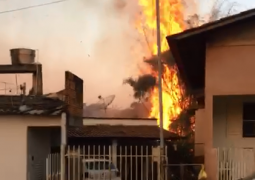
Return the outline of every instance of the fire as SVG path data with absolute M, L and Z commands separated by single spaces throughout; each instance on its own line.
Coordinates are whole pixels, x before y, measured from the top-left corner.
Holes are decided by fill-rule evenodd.
M 177 68 L 164 65 L 163 78 L 161 79 L 162 83 L 163 97 L 163 128 L 169 130 L 170 123 L 178 117 L 182 111 L 184 107 L 182 101 L 184 90 L 180 84 L 177 73 Z M 167 51 L 169 48 L 167 41 L 165 37 L 169 35 L 175 34 L 183 31 L 185 27 L 184 28 L 183 6 L 180 0 L 160 0 L 160 11 L 161 43 L 161 48 L 162 52 Z M 139 0 L 139 3 L 143 9 L 142 15 L 144 16 L 146 27 L 150 30 L 156 32 L 156 21 L 155 0 Z M 150 113 L 150 117 L 157 117 L 159 125 L 159 113 L 158 92 L 158 88 L 154 88 L 154 90 L 152 91 L 150 99 L 152 104 L 152 108 Z M 157 55 L 157 45 L 155 40 L 153 43 L 149 43 L 150 49 L 152 50 L 152 54 Z M 151 72 L 155 74 L 157 72 Z

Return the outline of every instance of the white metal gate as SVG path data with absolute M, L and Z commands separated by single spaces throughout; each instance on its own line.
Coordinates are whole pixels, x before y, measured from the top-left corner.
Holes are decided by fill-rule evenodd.
M 236 180 L 247 176 L 254 172 L 254 149 L 233 148 L 218 148 L 217 150 L 216 148 L 217 160 L 217 170 L 218 180 Z
M 81 180 L 85 179 L 84 175 L 80 176 L 79 174 L 84 174 L 84 165 L 83 161 L 89 161 L 94 162 L 100 160 L 105 160 L 110 162 L 118 169 L 119 173 L 119 179 L 124 180 L 159 180 L 159 175 L 160 163 L 160 151 L 159 147 L 147 146 L 104 146 L 100 145 L 96 146 L 85 145 L 83 146 L 68 146 L 66 151 L 65 160 L 65 168 L 66 180 Z M 60 154 L 50 154 L 46 161 L 46 174 L 47 180 L 60 180 Z M 165 158 L 167 162 L 167 158 L 165 157 Z

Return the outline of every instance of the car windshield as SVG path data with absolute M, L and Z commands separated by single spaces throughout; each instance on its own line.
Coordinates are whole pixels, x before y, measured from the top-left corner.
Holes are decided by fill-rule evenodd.
M 115 167 L 111 162 L 107 161 L 94 161 L 92 162 L 86 162 L 86 165 L 89 170 L 102 170 L 111 169 L 111 170 L 115 169 Z

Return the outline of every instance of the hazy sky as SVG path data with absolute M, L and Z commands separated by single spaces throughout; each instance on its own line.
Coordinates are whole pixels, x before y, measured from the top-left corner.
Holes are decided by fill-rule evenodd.
M 227 9 L 227 7 L 231 5 L 235 5 L 235 9 L 240 12 L 241 11 L 242 11 L 253 8 L 255 7 L 255 1 L 253 0 L 216 0 L 213 1 L 211 0 L 211 3 L 215 2 L 215 1 L 219 4 L 223 2 L 225 8 L 223 9 Z M 208 11 L 208 6 L 209 8 L 211 4 L 207 1 L 203 0 L 197 0 L 200 1 L 200 11 L 203 12 L 203 13 Z
M 143 47 L 138 45 L 139 35 L 131 23 L 135 13 L 139 11 L 137 0 L 68 0 L 64 2 L 27 10 L 13 12 L 0 15 L 1 28 L 0 29 L 0 63 L 5 64 L 10 63 L 9 49 L 20 47 L 38 49 L 38 53 L 37 60 L 43 64 L 44 88 L 44 93 L 61 90 L 64 86 L 64 71 L 68 69 L 84 79 L 84 86 L 85 102 L 96 102 L 98 94 L 104 96 L 115 94 L 116 96 L 115 104 L 122 107 L 128 104 L 132 99 L 132 91 L 130 87 L 122 84 L 124 78 L 135 75 L 139 72 L 137 62 L 141 62 L 143 55 L 142 51 Z M 55 0 L 0 0 L 0 12 L 54 1 Z M 255 7 L 255 0 L 229 0 L 229 2 L 238 2 L 237 10 L 240 11 Z M 0 75 L 0 82 L 5 81 L 15 83 L 15 76 L 11 75 L 7 76 Z M 210 8 L 208 4 L 200 4 L 200 11 L 204 13 Z M 27 81 L 27 76 L 18 75 L 18 84 Z M 118 2 L 126 1 L 129 3 L 123 10 Z M 4 88 L 4 84 L 0 84 L 0 89 Z M 201 1 L 205 3 L 205 0 Z
M 243 10 L 244 9 L 250 9 L 255 7 L 255 1 L 253 0 L 234 0 L 236 1 L 232 0 L 231 1 L 231 2 L 235 2 L 239 4 L 241 7 L 239 7 Z

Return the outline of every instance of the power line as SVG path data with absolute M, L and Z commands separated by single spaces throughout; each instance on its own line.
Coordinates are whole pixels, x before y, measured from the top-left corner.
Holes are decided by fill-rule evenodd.
M 37 5 L 29 6 L 21 8 L 15 9 L 4 11 L 0 11 L 0 14 L 2 14 L 18 11 L 25 10 L 39 7 L 43 6 L 47 6 L 48 5 L 60 3 L 68 0 L 58 0 L 60 1 L 56 1 L 48 3 L 41 4 Z

